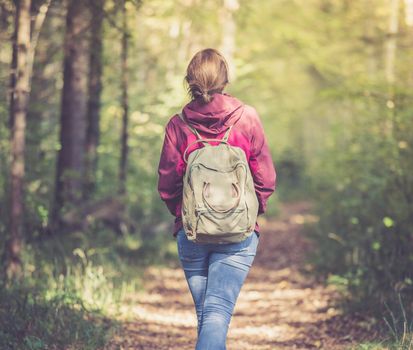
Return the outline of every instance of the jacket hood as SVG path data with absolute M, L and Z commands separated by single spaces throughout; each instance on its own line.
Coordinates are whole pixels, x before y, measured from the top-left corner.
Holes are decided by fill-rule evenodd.
M 188 124 L 201 132 L 210 133 L 220 133 L 238 121 L 242 114 L 244 104 L 236 98 L 226 93 L 214 93 L 212 101 L 204 105 L 197 99 L 193 100 L 186 105 L 183 109 L 184 117 Z

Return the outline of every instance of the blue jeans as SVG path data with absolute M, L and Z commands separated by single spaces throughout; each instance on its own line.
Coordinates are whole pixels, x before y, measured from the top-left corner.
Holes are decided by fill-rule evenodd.
M 193 242 L 188 239 L 183 229 L 177 232 L 177 245 L 179 257 L 195 306 L 198 323 L 197 329 L 198 337 L 195 350 L 226 350 L 226 339 L 229 325 L 238 295 L 255 257 L 260 235 L 254 231 L 247 239 L 239 243 L 219 244 L 215 243 L 203 244 Z

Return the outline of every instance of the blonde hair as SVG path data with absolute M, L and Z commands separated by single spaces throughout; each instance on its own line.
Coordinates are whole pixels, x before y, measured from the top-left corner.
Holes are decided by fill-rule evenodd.
M 185 79 L 188 85 L 188 92 L 193 100 L 199 98 L 202 103 L 206 104 L 210 102 L 214 93 L 221 93 L 225 87 L 229 83 L 228 74 L 228 66 L 226 60 L 220 52 L 212 48 L 207 48 L 196 53 L 190 62 L 187 68 L 187 72 Z

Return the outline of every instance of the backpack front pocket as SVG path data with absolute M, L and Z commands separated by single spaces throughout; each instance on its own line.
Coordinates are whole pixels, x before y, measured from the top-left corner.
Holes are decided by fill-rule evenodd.
M 248 227 L 248 219 L 246 207 L 242 207 L 238 206 L 238 207 L 224 213 L 217 212 L 207 209 L 197 210 L 196 233 L 214 235 L 237 234 L 246 232 Z

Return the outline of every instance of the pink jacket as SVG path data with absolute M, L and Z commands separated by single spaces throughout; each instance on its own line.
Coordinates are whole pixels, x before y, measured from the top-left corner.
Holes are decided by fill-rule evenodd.
M 256 110 L 252 107 L 243 103 L 236 98 L 226 93 L 216 93 L 210 103 L 202 105 L 196 100 L 189 102 L 183 109 L 184 116 L 188 124 L 197 129 L 202 138 L 216 138 L 221 139 L 229 126 L 233 125 L 229 136 L 228 143 L 242 148 L 245 152 L 252 174 L 259 203 L 259 214 L 263 214 L 266 209 L 266 204 L 269 197 L 275 190 L 276 184 L 276 173 L 270 152 L 267 143 L 262 124 Z M 186 165 L 183 159 L 183 154 L 188 144 L 196 140 L 196 136 L 178 116 L 174 115 L 166 125 L 164 141 L 158 168 L 158 191 L 162 200 L 166 203 L 169 210 L 176 218 L 173 233 L 174 237 L 182 227 L 181 209 L 183 181 Z M 188 156 L 192 150 L 202 147 L 202 143 L 195 143 L 187 152 Z M 255 230 L 259 233 L 259 226 L 256 222 Z M 218 142 L 210 142 L 212 146 Z

